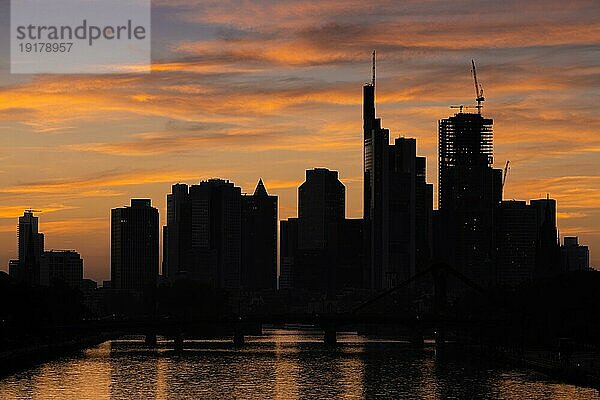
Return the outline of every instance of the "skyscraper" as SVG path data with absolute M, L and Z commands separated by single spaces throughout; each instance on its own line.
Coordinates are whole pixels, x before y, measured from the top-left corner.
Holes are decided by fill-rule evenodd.
M 372 81 L 363 86 L 364 191 L 364 233 L 367 286 L 377 290 L 391 288 L 413 275 L 418 268 L 426 268 L 430 258 L 431 221 L 433 188 L 425 182 L 425 159 L 416 156 L 416 140 L 409 138 L 398 138 L 390 145 L 389 130 L 381 127 L 381 120 L 375 115 L 375 53 L 373 53 L 373 76 Z
M 414 274 L 416 262 L 416 140 L 411 138 L 397 138 L 389 148 L 388 192 L 389 208 L 388 214 L 389 220 L 389 261 L 388 268 L 384 273 L 385 279 L 384 283 L 385 287 L 394 287 Z
M 415 252 L 416 272 L 420 272 L 430 266 L 433 248 L 432 220 L 433 210 L 433 185 L 426 182 L 426 166 L 427 162 L 425 157 L 416 157 L 416 174 L 415 187 L 416 191 L 415 220 L 415 232 L 416 236 L 415 245 Z
M 169 279 L 173 280 L 180 276 L 184 276 L 187 272 L 192 270 L 191 265 L 191 208 L 188 185 L 179 183 L 172 186 L 172 193 L 167 195 L 167 219 L 166 224 L 163 229 L 163 251 L 162 274 Z
M 560 248 L 558 237 L 556 213 L 556 201 L 548 196 L 544 199 L 537 199 L 529 201 L 531 205 L 536 211 L 537 230 L 536 247 L 536 276 L 545 276 L 557 274 L 561 271 Z
M 191 278 L 206 281 L 214 287 L 229 289 L 240 289 L 241 282 L 241 189 L 228 180 L 218 179 L 211 179 L 203 181 L 198 185 L 192 185 L 189 192 L 191 211 L 191 259 L 192 270 L 188 272 Z
M 439 247 L 438 260 L 446 262 L 480 284 L 486 285 L 492 277 L 493 253 L 493 215 L 495 206 L 501 201 L 502 195 L 501 170 L 492 168 L 493 160 L 493 120 L 484 118 L 478 113 L 465 113 L 461 111 L 453 116 L 439 121 L 439 192 L 438 203 L 442 232 L 440 236 L 443 245 Z
M 363 212 L 365 223 L 365 255 L 367 262 L 367 270 L 366 274 L 370 287 L 374 289 L 381 289 L 386 287 L 385 283 L 384 272 L 388 270 L 389 256 L 389 241 L 388 194 L 388 187 L 387 183 L 389 134 L 389 130 L 381 127 L 381 120 L 376 118 L 375 107 L 375 52 L 373 52 L 373 74 L 372 81 L 363 86 L 363 139 L 364 145 L 363 162 L 364 174 L 363 178 L 364 192 Z
M 565 272 L 584 271 L 589 270 L 589 250 L 588 246 L 581 245 L 578 241 L 578 237 L 574 236 L 572 237 L 564 237 L 562 248 L 561 246 L 564 268 Z
M 218 179 L 211 179 L 192 186 L 177 184 L 172 186 L 172 193 L 167 195 L 167 222 L 163 232 L 163 274 L 170 280 L 189 279 L 204 283 L 213 287 L 228 289 L 260 289 L 277 288 L 277 196 L 269 195 L 261 179 L 252 195 L 242 195 L 241 189 L 228 180 Z
M 151 199 L 131 199 L 131 206 L 111 209 L 111 287 L 116 289 L 141 291 L 156 285 L 159 263 L 159 214 L 157 209 L 151 206 Z
M 63 284 L 75 289 L 79 289 L 83 280 L 83 260 L 78 252 L 71 250 L 52 250 L 43 252 L 41 259 L 41 269 L 47 278 L 48 284 L 53 285 L 59 285 Z
M 46 284 L 40 269 L 40 258 L 44 250 L 44 235 L 38 231 L 38 217 L 34 216 L 34 210 L 25 210 L 24 214 L 18 220 L 18 258 L 17 262 L 12 262 L 9 271 L 13 279 L 32 285 Z
M 244 289 L 277 289 L 277 237 L 278 203 L 277 196 L 269 195 L 261 179 L 260 178 L 253 195 L 242 195 L 242 261 L 241 284 Z
M 534 280 L 536 256 L 537 230 L 538 232 L 536 211 L 535 207 L 523 201 L 513 201 L 503 201 L 497 205 L 495 212 L 495 270 L 494 283 L 503 286 L 513 287 L 525 282 Z
M 362 220 L 345 220 L 345 188 L 338 178 L 338 172 L 322 168 L 306 170 L 306 181 L 298 188 L 298 218 L 291 218 L 286 221 L 281 221 L 281 262 L 280 289 L 294 289 L 332 293 L 343 288 L 357 288 L 363 286 L 363 224 Z
M 292 289 L 297 286 L 297 280 L 295 276 L 296 272 L 295 267 L 297 261 L 298 243 L 298 218 L 288 218 L 290 219 L 280 221 L 280 264 L 279 289 Z
M 305 249 L 318 249 L 325 248 L 327 244 L 327 239 L 331 225 L 345 218 L 345 186 L 338 180 L 338 172 L 322 168 L 306 170 L 306 181 L 299 186 L 298 193 L 299 241 L 299 247 Z
M 306 179 L 298 189 L 298 218 L 281 222 L 282 237 L 281 238 L 283 278 L 282 282 L 290 281 L 295 289 L 310 290 L 318 290 L 324 292 L 335 290 L 334 273 L 335 266 L 331 259 L 332 248 L 337 245 L 333 241 L 335 232 L 338 228 L 338 224 L 345 219 L 345 186 L 338 180 L 338 172 L 323 168 L 317 168 L 306 171 Z

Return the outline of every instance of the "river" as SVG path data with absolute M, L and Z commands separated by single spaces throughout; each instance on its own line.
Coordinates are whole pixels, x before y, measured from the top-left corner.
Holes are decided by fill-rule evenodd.
M 141 339 L 113 340 L 77 354 L 46 362 L 26 370 L 17 371 L 0 379 L 0 399 L 9 399 L 228 399 L 359 399 L 363 398 L 416 399 L 594 399 L 600 397 L 596 389 L 562 383 L 530 370 L 492 363 L 477 357 L 454 353 L 437 354 L 431 347 L 421 350 L 412 349 L 403 342 L 367 339 L 355 334 L 338 335 L 339 344 L 333 348 L 325 346 L 319 332 L 286 330 L 265 330 L 264 336 L 248 338 L 244 347 L 235 349 L 230 340 L 186 341 L 183 352 L 175 353 L 169 341 L 159 341 L 158 349 L 149 349 Z

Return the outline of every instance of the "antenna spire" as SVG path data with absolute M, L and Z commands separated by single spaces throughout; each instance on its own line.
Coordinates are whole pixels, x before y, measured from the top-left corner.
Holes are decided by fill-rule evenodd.
M 372 86 L 375 86 L 376 72 L 376 52 L 377 51 L 373 50 L 372 57 Z

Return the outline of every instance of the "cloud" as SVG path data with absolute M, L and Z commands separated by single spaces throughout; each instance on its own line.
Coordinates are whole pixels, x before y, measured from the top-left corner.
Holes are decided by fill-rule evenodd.
M 0 188 L 0 195 L 5 194 L 12 194 L 16 193 L 27 196 L 33 194 L 57 194 L 66 195 L 76 193 L 78 197 L 87 193 L 92 197 L 104 194 L 103 189 L 111 190 L 119 187 L 139 185 L 159 183 L 168 183 L 188 179 L 197 179 L 199 175 L 186 171 L 164 171 L 142 170 L 134 170 L 126 172 L 118 172 L 106 173 L 99 176 L 66 178 L 33 182 L 28 182 Z
M 33 207 L 32 205 L 26 206 L 4 206 L 0 207 L 0 218 L 9 218 L 13 219 L 23 215 L 23 211 L 30 209 L 38 209 L 45 214 L 53 213 L 58 211 L 69 210 L 76 207 L 59 204 L 49 204 L 42 207 Z

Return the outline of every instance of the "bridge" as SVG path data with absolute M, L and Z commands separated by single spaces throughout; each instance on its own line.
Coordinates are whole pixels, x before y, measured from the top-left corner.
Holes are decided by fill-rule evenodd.
M 362 328 L 373 326 L 401 327 L 407 330 L 411 342 L 416 345 L 423 345 L 425 332 L 434 332 L 436 345 L 441 346 L 445 343 L 447 330 L 470 329 L 488 324 L 489 320 L 477 320 L 448 313 L 447 289 L 447 277 L 453 276 L 475 290 L 484 291 L 481 287 L 456 270 L 444 264 L 437 264 L 415 274 L 398 285 L 367 300 L 354 309 L 339 313 L 252 313 L 245 315 L 232 314 L 223 316 L 212 316 L 183 319 L 160 317 L 142 319 L 108 320 L 88 320 L 64 328 L 71 332 L 90 333 L 103 333 L 113 337 L 128 335 L 145 335 L 147 345 L 155 346 L 159 335 L 173 339 L 175 349 L 182 349 L 184 338 L 191 338 L 231 335 L 236 345 L 242 345 L 247 335 L 261 334 L 263 325 L 272 325 L 279 326 L 289 324 L 310 325 L 323 330 L 325 344 L 335 344 L 337 340 L 337 333 L 348 328 Z M 419 279 L 429 276 L 433 278 L 433 292 L 434 296 L 432 309 L 421 313 L 405 311 L 392 314 L 377 313 L 368 311 L 371 306 L 389 297 L 394 293 L 409 286 Z

